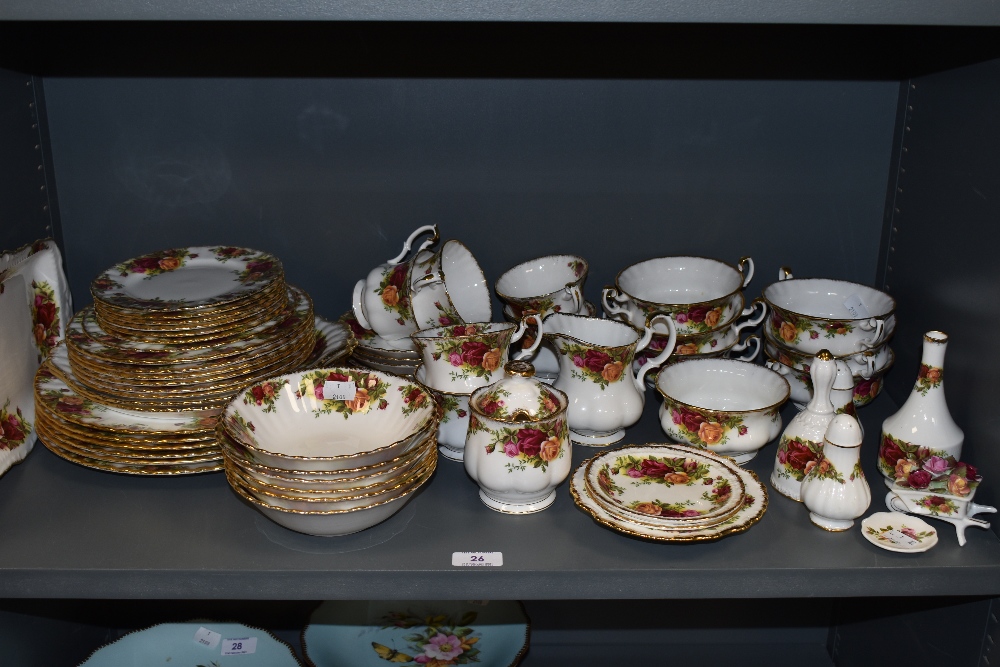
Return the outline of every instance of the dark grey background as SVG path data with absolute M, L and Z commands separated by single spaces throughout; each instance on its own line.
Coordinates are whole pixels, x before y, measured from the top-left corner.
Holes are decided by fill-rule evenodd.
M 395 255 L 409 232 L 419 225 L 438 222 L 445 238 L 458 238 L 470 245 L 491 283 L 507 268 L 525 259 L 553 252 L 579 253 L 592 263 L 586 296 L 599 299 L 600 287 L 628 264 L 656 255 L 699 254 L 735 262 L 742 254 L 754 257 L 759 271 L 747 294 L 752 297 L 775 278 L 779 265 L 790 264 L 800 275 L 822 275 L 869 283 L 874 280 L 890 161 L 898 84 L 893 82 L 500 80 L 55 79 L 45 80 L 52 142 L 74 297 L 82 306 L 91 277 L 121 259 L 164 247 L 210 243 L 243 244 L 272 251 L 284 261 L 289 279 L 310 291 L 321 314 L 336 316 L 348 308 L 351 287 L 373 266 Z

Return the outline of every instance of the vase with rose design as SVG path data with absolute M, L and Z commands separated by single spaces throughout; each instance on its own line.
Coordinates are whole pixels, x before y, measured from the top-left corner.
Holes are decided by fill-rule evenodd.
M 544 336 L 557 352 L 560 370 L 554 386 L 569 396 L 570 402 L 568 415 L 572 440 L 578 444 L 604 446 L 621 440 L 625 435 L 624 429 L 635 424 L 641 416 L 645 401 L 645 376 L 649 371 L 660 367 L 673 352 L 676 336 L 673 322 L 666 314 L 658 317 L 670 331 L 669 339 L 658 355 L 634 371 L 632 365 L 636 352 L 645 349 L 652 341 L 653 330 L 649 322 L 642 333 L 631 326 L 615 320 L 593 318 L 554 312 L 544 319 Z
M 842 532 L 852 527 L 855 520 L 863 515 L 870 505 L 871 491 L 860 465 L 860 450 L 863 438 L 859 422 L 852 414 L 838 414 L 830 423 L 825 433 L 821 455 L 805 476 L 801 484 L 801 499 L 810 513 L 810 520 L 819 527 L 832 532 Z
M 490 508 L 503 513 L 526 514 L 544 510 L 554 501 L 557 487 L 569 475 L 572 456 L 567 415 L 568 397 L 564 393 L 533 378 L 534 369 L 530 363 L 511 360 L 504 368 L 507 377 L 495 384 L 477 389 L 469 399 L 470 416 L 464 452 L 464 463 L 467 472 L 480 487 L 480 500 Z
M 827 428 L 836 415 L 835 409 L 831 401 L 831 392 L 837 373 L 837 362 L 828 350 L 821 350 L 816 356 L 810 371 L 810 376 L 814 391 L 812 398 L 803 411 L 796 415 L 785 428 L 780 438 L 773 471 L 770 479 L 773 489 L 793 500 L 801 501 L 801 483 L 805 476 L 821 459 L 824 439 Z
M 924 334 L 922 355 L 918 377 L 906 401 L 898 411 L 883 422 L 878 459 L 878 470 L 889 480 L 896 479 L 898 466 L 921 468 L 933 457 L 944 459 L 960 460 L 965 433 L 953 420 L 945 398 L 943 380 L 943 364 L 948 341 L 948 335 L 940 331 L 931 331 Z

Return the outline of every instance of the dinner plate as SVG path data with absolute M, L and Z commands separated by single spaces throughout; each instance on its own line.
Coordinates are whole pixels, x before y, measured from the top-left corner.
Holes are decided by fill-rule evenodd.
M 413 667 L 424 665 L 475 665 L 479 667 L 511 667 L 518 664 L 529 647 L 530 623 L 522 605 L 515 601 L 492 601 L 481 603 L 462 601 L 326 601 L 316 609 L 303 633 L 303 648 L 308 659 L 317 667 L 384 667 L 389 664 Z

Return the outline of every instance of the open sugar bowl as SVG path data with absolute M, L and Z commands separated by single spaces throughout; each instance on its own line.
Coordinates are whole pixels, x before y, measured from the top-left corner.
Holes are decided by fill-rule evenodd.
M 557 486 L 563 482 L 570 472 L 572 456 L 567 417 L 568 398 L 564 393 L 534 379 L 534 369 L 528 362 L 512 361 L 505 366 L 506 378 L 491 386 L 477 389 L 469 399 L 470 415 L 464 458 L 466 471 L 480 487 L 480 499 L 490 508 L 503 513 L 522 514 L 537 512 L 547 508 L 555 499 Z
M 686 361 L 663 368 L 657 376 L 656 386 L 664 400 L 659 413 L 662 428 L 667 435 L 677 441 L 729 456 L 742 465 L 754 458 L 758 450 L 778 436 L 782 425 L 779 409 L 789 397 L 789 385 L 781 375 L 758 365 L 738 360 L 709 358 Z

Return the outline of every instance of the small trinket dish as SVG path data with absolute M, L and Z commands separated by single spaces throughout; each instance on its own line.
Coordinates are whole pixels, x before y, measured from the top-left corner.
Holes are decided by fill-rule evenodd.
M 937 532 L 932 526 L 917 517 L 899 512 L 878 512 L 862 520 L 862 534 L 871 543 L 885 550 L 902 553 L 918 553 L 927 551 L 935 546 L 938 542 Z

